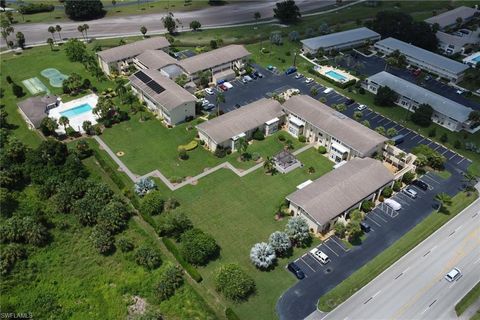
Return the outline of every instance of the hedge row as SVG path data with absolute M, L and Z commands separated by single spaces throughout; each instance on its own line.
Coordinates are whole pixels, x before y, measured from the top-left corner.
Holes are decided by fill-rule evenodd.
M 338 82 L 332 79 L 331 78 L 317 72 L 312 68 L 309 68 L 308 71 L 310 73 L 313 75 L 315 75 L 328 82 L 333 84 L 338 87 L 342 89 L 344 89 L 356 83 L 356 82 L 355 78 L 343 83 L 339 82 Z
M 183 259 L 175 244 L 169 239 L 165 237 L 162 237 L 162 241 L 169 251 L 173 254 L 176 259 L 180 264 L 193 279 L 197 282 L 201 282 L 203 279 L 197 269 Z
M 240 320 L 240 319 L 237 315 L 231 308 L 227 308 L 225 311 L 225 315 L 228 320 Z
M 96 160 L 102 168 L 110 177 L 120 190 L 123 190 L 126 186 L 122 179 L 118 176 L 117 172 L 110 167 L 101 156 L 98 152 L 97 150 L 93 149 L 93 154 Z
M 22 4 L 18 9 L 21 14 L 33 14 L 43 12 L 50 12 L 55 10 L 54 5 L 47 4 L 43 3 L 30 3 L 28 4 Z

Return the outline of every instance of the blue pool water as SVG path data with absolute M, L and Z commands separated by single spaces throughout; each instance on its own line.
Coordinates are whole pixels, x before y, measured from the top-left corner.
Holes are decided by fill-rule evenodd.
M 476 62 L 480 62 L 480 56 L 478 56 L 472 59 L 472 60 Z
M 62 114 L 60 115 L 67 117 L 67 118 L 74 117 L 79 115 L 90 111 L 93 109 L 90 105 L 86 103 L 73 108 L 67 110 L 59 113 Z
M 331 70 L 327 72 L 326 71 L 326 75 L 331 77 L 332 78 L 336 79 L 334 80 L 342 81 L 346 81 L 347 79 L 347 78 L 340 74 L 332 70 Z

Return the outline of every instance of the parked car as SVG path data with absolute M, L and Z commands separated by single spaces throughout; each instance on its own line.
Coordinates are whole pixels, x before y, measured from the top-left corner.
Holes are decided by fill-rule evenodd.
M 370 232 L 371 228 L 369 224 L 368 225 L 365 221 L 361 221 L 360 224 L 361 230 L 367 233 Z
M 258 72 L 258 74 L 257 74 L 259 78 L 263 78 L 265 76 L 263 74 Z
M 236 103 L 234 107 L 237 109 L 241 107 L 240 104 L 237 103 L 237 105 Z
M 413 199 L 417 198 L 418 192 L 411 188 L 405 188 L 403 192 L 408 196 L 412 198 Z
M 202 104 L 202 106 L 206 106 L 210 103 L 207 99 L 203 98 L 199 100 Z
M 344 103 L 348 106 L 349 105 L 351 105 L 356 102 L 354 101 L 356 100 L 349 98 L 351 99 L 349 99 Z
M 205 91 L 207 94 L 211 95 L 215 94 L 214 93 L 213 89 L 209 88 L 206 88 Z
M 400 144 L 405 141 L 404 140 L 405 136 L 400 134 L 400 135 L 395 136 L 390 139 L 393 143 L 396 146 Z
M 445 275 L 445 279 L 449 282 L 452 282 L 458 280 L 461 276 L 462 275 L 460 270 L 457 268 L 453 268 L 452 270 Z
M 303 75 L 299 73 L 298 72 L 295 76 L 295 79 L 298 79 L 303 78 Z
M 254 80 L 249 76 L 247 75 L 245 76 L 244 76 L 242 81 L 245 83 L 245 81 L 250 82 Z
M 229 89 L 233 88 L 233 85 L 229 82 L 224 82 L 223 85 Z
M 459 90 L 456 90 L 456 93 L 460 95 L 462 95 L 465 91 L 461 89 L 457 89 Z
M 203 111 L 204 110 L 207 111 L 211 110 L 215 108 L 215 104 L 211 103 L 206 104 L 208 105 L 202 106 Z
M 218 87 L 223 91 L 228 91 L 228 89 L 224 84 L 220 84 Z
M 306 78 L 305 83 L 307 83 L 307 84 L 312 82 L 315 80 L 312 78 Z
M 242 81 L 245 85 L 246 84 L 248 83 L 248 80 L 244 77 L 243 76 Z
M 358 111 L 362 111 L 366 109 L 368 107 L 366 105 L 362 104 L 361 104 L 356 108 Z
M 277 68 L 276 67 L 272 65 L 268 65 L 267 68 L 269 71 L 275 71 Z
M 325 94 L 327 94 L 333 91 L 333 88 L 327 87 L 329 88 L 327 88 L 322 92 Z
M 250 76 L 251 78 L 255 80 L 258 79 L 258 75 L 256 73 L 252 73 Z
M 292 74 L 297 71 L 297 68 L 293 66 L 289 67 L 285 72 L 286 75 L 288 75 Z
M 401 204 L 396 201 L 392 199 L 385 199 L 384 201 L 385 205 L 389 206 L 391 208 L 396 211 L 398 211 L 402 208 Z
M 428 184 L 420 180 L 413 180 L 411 184 L 425 191 L 428 190 L 429 186 Z
M 428 75 L 423 79 L 426 81 L 432 80 L 431 79 L 432 77 Z
M 297 264 L 294 263 L 296 262 L 292 262 L 288 264 L 288 270 L 292 272 L 297 278 L 301 280 L 301 279 L 305 278 L 305 274 L 304 273 Z
M 313 248 L 310 252 L 314 258 L 321 262 L 323 264 L 327 264 L 330 260 L 328 256 L 323 252 L 321 251 L 317 248 Z

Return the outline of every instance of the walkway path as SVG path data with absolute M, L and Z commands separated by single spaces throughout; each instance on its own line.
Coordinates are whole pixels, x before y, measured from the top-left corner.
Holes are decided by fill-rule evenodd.
M 246 170 L 239 170 L 227 161 L 205 171 L 193 177 L 188 178 L 180 183 L 176 184 L 171 183 L 170 180 L 157 169 L 150 172 L 142 176 L 139 176 L 133 173 L 118 157 L 99 136 L 94 136 L 94 139 L 98 142 L 102 149 L 106 151 L 109 156 L 117 163 L 121 170 L 126 173 L 129 178 L 135 183 L 141 179 L 149 177 L 158 177 L 170 190 L 174 191 L 190 184 L 193 184 L 202 178 L 221 169 L 229 169 L 240 177 L 242 177 L 262 167 L 263 167 L 264 161 L 261 162 Z M 313 147 L 313 144 L 308 144 L 293 152 L 293 155 L 297 155 Z

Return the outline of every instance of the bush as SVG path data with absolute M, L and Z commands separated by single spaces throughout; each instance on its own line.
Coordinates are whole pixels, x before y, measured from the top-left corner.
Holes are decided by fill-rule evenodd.
M 306 141 L 306 137 L 304 135 L 300 135 L 298 138 L 298 141 L 302 143 L 305 143 Z
M 350 212 L 350 219 L 356 221 L 361 221 L 363 218 L 362 212 L 358 209 L 355 209 Z
M 360 226 L 359 221 L 358 221 L 353 220 L 349 222 L 346 228 L 346 229 L 348 236 L 348 241 L 351 242 L 357 242 L 359 241 L 361 236 L 363 233 Z
M 326 147 L 324 146 L 319 146 L 318 148 L 318 152 L 321 154 L 325 154 L 327 151 Z
M 179 159 L 184 160 L 188 160 L 189 157 L 185 149 L 180 148 L 178 152 L 179 158 Z
M 411 171 L 409 171 L 404 174 L 402 178 L 402 182 L 406 183 L 404 184 L 409 184 L 413 181 L 415 177 L 415 173 Z
M 461 141 L 457 140 L 456 140 L 454 144 L 454 148 L 457 149 L 461 149 L 462 147 L 462 145 Z
M 103 3 L 99 0 L 91 0 L 87 1 L 79 0 L 65 0 L 64 7 L 65 5 L 65 13 L 70 19 L 75 20 L 89 20 L 103 16 L 105 12 L 103 9 Z
M 247 299 L 249 295 L 253 293 L 255 289 L 255 285 L 254 280 L 237 265 L 235 264 L 226 264 L 217 269 L 215 279 L 215 287 L 217 291 L 222 293 L 227 299 L 238 302 Z
M 26 259 L 27 255 L 25 249 L 21 245 L 17 244 L 10 244 L 2 248 L 0 255 L 0 274 L 4 276 L 8 274 L 14 267 L 17 262 L 21 260 Z
M 93 245 L 97 250 L 101 254 L 105 255 L 110 253 L 115 249 L 114 242 L 114 238 L 110 231 L 105 229 L 102 225 L 96 225 L 93 229 L 91 234 L 90 239 Z
M 253 161 L 258 161 L 261 157 L 261 155 L 257 152 L 253 152 L 255 153 L 252 153 L 251 157 Z
M 234 311 L 230 308 L 226 308 L 225 313 L 225 317 L 226 315 L 227 320 L 240 320 L 240 319 Z
M 281 255 L 285 253 L 290 249 L 292 245 L 290 240 L 288 236 L 285 232 L 277 231 L 273 233 L 269 236 L 268 244 L 274 249 L 277 254 Z
M 448 142 L 448 136 L 445 132 L 440 138 L 440 140 L 443 144 L 444 143 Z
M 310 238 L 309 229 L 307 221 L 303 218 L 299 216 L 296 216 L 289 219 L 285 228 L 285 231 L 290 238 L 293 244 L 297 246 L 301 246 L 305 244 Z
M 178 146 L 177 150 L 179 151 L 183 149 L 183 150 L 188 151 L 194 150 L 198 146 L 198 142 L 196 140 L 192 140 L 187 144 Z
M 160 236 L 164 236 L 173 237 L 177 239 L 179 238 L 181 234 L 187 230 L 191 229 L 193 225 L 186 215 L 180 212 L 176 212 L 170 211 L 172 212 L 167 212 L 161 216 L 158 222 L 157 232 Z
M 33 14 L 43 12 L 49 12 L 54 11 L 54 5 L 42 3 L 22 3 L 19 8 L 18 11 L 22 14 Z
M 431 138 L 436 136 L 436 128 L 434 127 L 430 129 L 428 133 L 428 137 L 432 137 Z
M 129 252 L 133 250 L 134 248 L 134 247 L 133 243 L 129 240 L 125 238 L 122 238 L 118 240 L 117 243 L 118 246 L 122 252 Z
M 25 94 L 22 87 L 16 84 L 17 83 L 12 83 L 12 91 L 14 95 L 18 98 L 23 97 Z
M 142 198 L 140 206 L 140 210 L 143 214 L 151 216 L 157 215 L 163 212 L 165 202 L 161 197 L 161 196 L 160 192 L 156 191 L 152 191 L 148 193 Z
M 215 240 L 212 236 L 203 232 L 202 230 L 194 228 L 187 231 L 181 236 L 181 246 L 180 251 L 182 255 L 186 261 L 195 265 L 204 265 L 208 263 L 208 261 L 214 258 L 218 255 L 220 249 Z
M 361 206 L 361 209 L 365 212 L 369 212 L 373 209 L 374 205 L 374 203 L 372 201 L 368 200 L 365 201 L 364 200 Z
M 381 193 L 384 198 L 388 198 L 392 196 L 393 191 L 392 188 L 388 187 L 387 187 L 383 189 Z
M 272 246 L 264 242 L 257 243 L 251 248 L 250 255 L 250 259 L 253 264 L 258 268 L 262 269 L 266 269 L 272 266 L 276 260 L 276 256 L 275 251 Z
M 282 142 L 284 142 L 286 139 L 285 135 L 282 133 L 281 132 L 278 136 L 278 140 Z
M 339 221 L 336 221 L 335 226 L 334 224 L 334 229 L 335 235 L 339 237 L 340 238 L 344 238 L 345 236 L 346 231 L 346 227 L 344 223 Z
M 183 278 L 182 271 L 177 265 L 169 264 L 163 272 L 159 280 L 155 286 L 155 293 L 161 302 L 162 301 L 166 300 L 173 296 L 175 292 L 183 283 Z
M 144 267 L 149 270 L 152 270 L 157 268 L 161 265 L 162 261 L 160 255 L 157 251 L 150 247 L 144 247 L 146 246 L 139 248 L 135 253 L 135 262 L 139 265 Z
M 397 180 L 394 182 L 393 189 L 395 192 L 399 192 L 400 191 L 402 186 L 402 182 L 399 180 Z
M 176 245 L 169 239 L 164 237 L 163 236 L 162 241 L 166 247 L 172 254 L 189 275 L 198 283 L 202 281 L 203 280 L 200 274 L 195 267 L 190 264 L 184 260 L 177 248 Z
M 216 151 L 215 149 L 214 155 L 219 158 L 224 158 L 227 154 L 227 150 L 224 148 L 220 146 L 217 146 Z
M 257 130 L 254 131 L 252 137 L 255 140 L 261 141 L 265 139 L 265 136 L 262 130 L 257 129 Z

